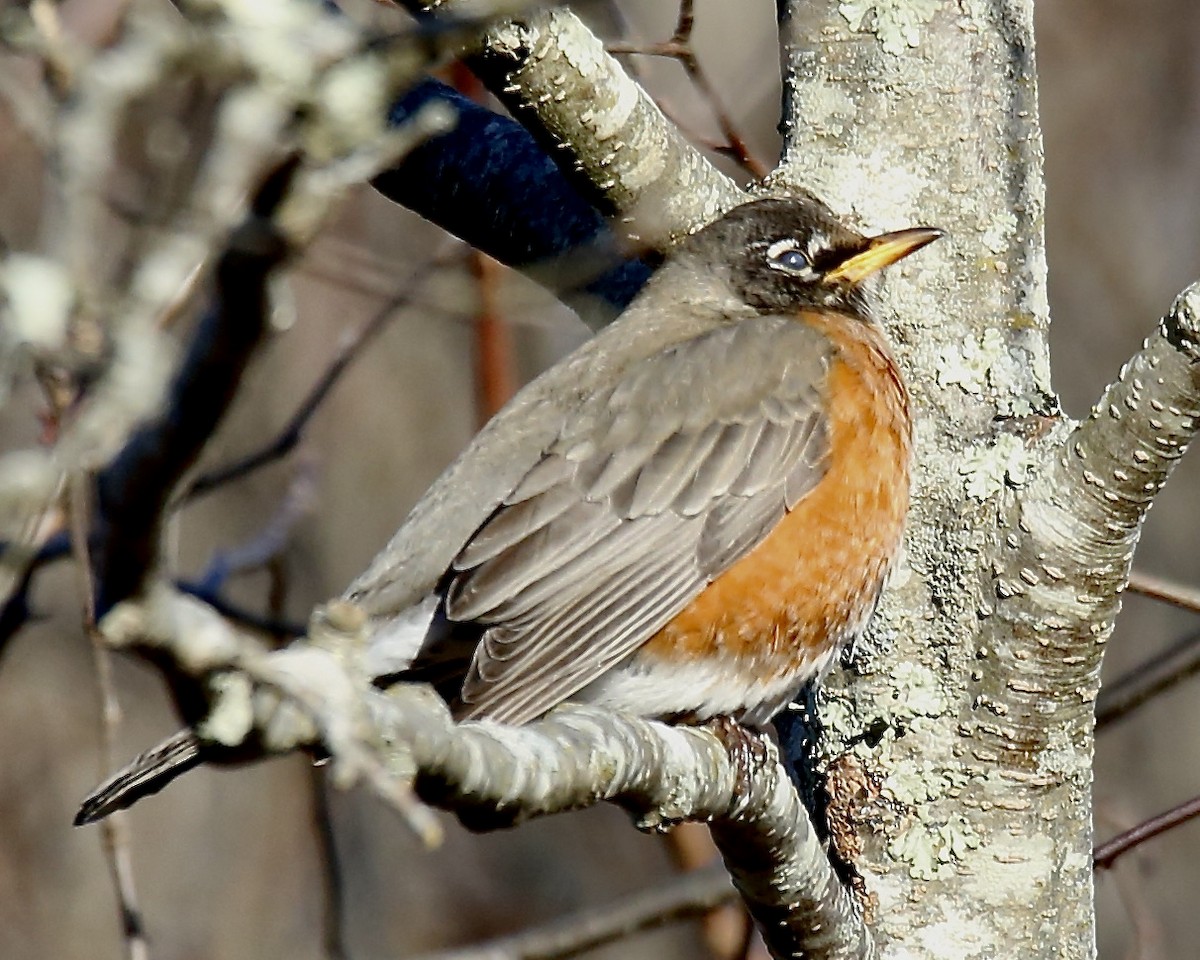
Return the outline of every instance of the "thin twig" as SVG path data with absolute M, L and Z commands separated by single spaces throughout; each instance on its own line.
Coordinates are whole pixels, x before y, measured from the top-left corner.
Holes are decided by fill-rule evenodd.
M 679 11 L 676 28 L 672 38 L 676 42 L 690 44 L 695 23 L 694 6 L 694 0 L 680 0 Z
M 343 960 L 348 956 L 344 936 L 344 904 L 345 900 L 343 875 L 337 850 L 324 768 L 316 765 L 309 765 L 308 779 L 312 805 L 312 827 L 317 840 L 322 891 L 322 939 L 325 960 Z
M 508 402 L 517 389 L 512 332 L 506 318 L 501 314 L 497 300 L 497 290 L 500 279 L 500 265 L 485 254 L 476 251 L 472 257 L 472 268 L 479 297 L 479 305 L 475 318 L 477 416 L 481 427 Z
M 1172 644 L 1168 649 L 1138 665 L 1113 683 L 1103 688 L 1097 701 L 1096 712 L 1096 729 L 1100 730 L 1125 717 L 1150 700 L 1200 672 L 1200 631 L 1188 635 Z
M 661 57 L 678 61 L 702 98 L 707 104 L 725 140 L 724 144 L 704 144 L 716 152 L 729 156 L 756 179 L 764 179 L 770 168 L 754 155 L 730 115 L 723 106 L 715 88 L 700 63 L 692 43 L 695 22 L 694 3 L 690 0 L 681 0 L 676 27 L 671 39 L 665 42 L 643 45 L 627 43 L 613 43 L 606 46 L 609 53 Z
M 1126 955 L 1126 960 L 1149 960 L 1160 955 L 1151 948 L 1163 941 L 1161 926 L 1156 916 L 1150 894 L 1142 880 L 1137 865 L 1128 862 L 1122 867 L 1115 867 L 1107 872 L 1113 884 L 1118 897 L 1132 926 L 1132 943 L 1130 951 Z M 1094 813 L 1097 829 L 1100 825 L 1119 831 L 1127 828 L 1126 818 L 1117 814 L 1102 802 L 1097 802 Z
M 676 877 L 652 888 L 599 907 L 593 908 L 517 934 L 464 948 L 427 955 L 418 960 L 553 960 L 570 957 L 641 931 L 704 914 L 717 907 L 737 899 L 737 895 L 723 866 L 719 865 Z
M 1134 571 L 1130 575 L 1126 591 L 1161 601 L 1186 610 L 1200 613 L 1200 589 L 1181 584 L 1168 579 L 1145 573 Z
M 214 552 L 207 569 L 198 583 L 212 595 L 217 595 L 230 578 L 239 574 L 258 571 L 280 556 L 287 545 L 296 524 L 311 511 L 316 501 L 316 466 L 307 458 L 302 458 L 280 503 L 262 526 L 246 540 L 233 546 Z
M 1093 860 L 1095 869 L 1108 869 L 1124 853 L 1155 837 L 1200 815 L 1200 796 L 1197 796 L 1124 832 L 1094 849 Z
M 347 369 L 368 344 L 381 332 L 400 309 L 410 303 L 426 279 L 446 261 L 447 251 L 440 252 L 414 269 L 401 291 L 392 295 L 367 322 L 362 325 L 345 340 L 332 361 L 293 414 L 281 432 L 265 446 L 251 454 L 202 474 L 190 483 L 179 498 L 177 505 L 188 503 L 216 488 L 243 477 L 288 455 L 299 443 L 308 424 Z
M 87 519 L 90 509 L 88 494 L 90 478 L 75 476 L 69 494 L 71 544 L 76 563 L 76 572 L 81 601 L 83 623 L 91 645 L 100 701 L 101 731 L 99 762 L 101 770 L 111 770 L 115 762 L 116 733 L 122 714 L 113 677 L 111 655 L 97 629 L 95 621 L 95 589 L 87 533 Z M 131 861 L 129 827 L 125 813 L 121 812 L 107 819 L 102 826 L 102 845 L 117 902 L 125 954 L 128 960 L 146 960 L 149 954 Z

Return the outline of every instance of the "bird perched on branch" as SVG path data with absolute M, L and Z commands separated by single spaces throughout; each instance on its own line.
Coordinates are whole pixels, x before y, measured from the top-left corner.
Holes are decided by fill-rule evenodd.
M 747 202 L 683 241 L 618 320 L 517 394 L 426 493 L 389 544 L 346 594 L 371 620 L 368 666 L 380 685 L 406 681 L 431 682 L 460 719 L 522 724 L 566 701 L 582 701 L 644 716 L 695 722 L 720 716 L 763 725 L 866 626 L 899 548 L 908 504 L 911 425 L 908 392 L 871 304 L 870 287 L 877 272 L 936 239 L 941 232 L 924 226 L 867 238 L 845 227 L 814 197 Z M 85 802 L 78 823 L 126 805 L 204 759 L 205 747 L 184 733 L 138 760 Z

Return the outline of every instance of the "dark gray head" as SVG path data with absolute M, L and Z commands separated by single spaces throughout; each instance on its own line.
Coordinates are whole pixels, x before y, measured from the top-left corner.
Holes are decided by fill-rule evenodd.
M 865 282 L 880 270 L 942 236 L 938 229 L 920 227 L 867 238 L 840 223 L 823 203 L 810 195 L 788 199 L 774 198 L 755 200 L 739 206 L 691 236 L 678 251 L 707 264 L 728 264 L 728 281 L 738 297 L 760 312 L 775 312 L 810 306 L 838 309 L 869 320 Z

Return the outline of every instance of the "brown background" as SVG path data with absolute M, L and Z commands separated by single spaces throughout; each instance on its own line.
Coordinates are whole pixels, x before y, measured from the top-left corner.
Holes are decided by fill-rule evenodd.
M 1054 371 L 1067 412 L 1080 416 L 1183 286 L 1200 275 L 1200 63 L 1194 55 L 1200 8 L 1190 0 L 1042 0 L 1038 52 L 1046 148 Z M 383 544 L 418 494 L 468 438 L 476 422 L 472 288 L 459 271 L 441 271 L 351 371 L 314 420 L 299 457 L 211 496 L 186 513 L 172 530 L 178 572 L 197 574 L 213 554 L 255 535 L 300 467 L 316 476 L 315 506 L 296 527 L 284 558 L 291 616 L 341 589 Z M 73 806 L 98 776 L 98 713 L 91 654 L 81 635 L 72 573 L 64 567 L 40 578 L 33 600 L 45 619 L 19 636 L 0 664 L 0 956 L 13 960 L 120 956 L 114 904 L 95 829 L 71 829 Z M 427 854 L 372 799 L 354 794 L 333 797 L 334 822 L 346 886 L 348 943 L 354 958 L 392 957 L 495 935 L 639 888 L 673 870 L 663 843 L 636 833 L 615 809 L 564 816 L 492 836 L 471 836 L 449 822 L 445 847 Z M 155 958 L 320 957 L 320 873 L 311 818 L 310 772 L 302 758 L 290 758 L 236 772 L 200 770 L 131 816 L 135 868 Z M 214 464 L 253 447 L 282 424 L 348 328 L 364 320 L 437 241 L 437 231 L 363 190 L 292 277 L 298 321 L 267 348 L 208 459 Z M 1200 746 L 1193 686 L 1184 685 L 1099 739 L 1096 778 L 1098 833 L 1103 837 L 1200 791 Z M 1101 956 L 1187 957 L 1200 941 L 1200 827 L 1183 827 L 1100 879 Z M 760 157 L 773 155 L 777 96 L 771 3 L 698 2 L 699 54 Z M 1160 498 L 1138 556 L 1141 569 L 1199 581 L 1200 465 L 1192 457 Z M 569 314 L 519 277 L 501 281 L 502 314 L 514 327 L 521 375 L 530 375 L 585 335 Z M 37 248 L 42 164 L 35 150 L 0 107 L 0 229 L 14 248 Z M 1200 624 L 1189 615 L 1133 597 L 1119 621 L 1105 671 L 1110 678 Z M 123 660 L 116 669 L 126 714 L 121 750 L 132 754 L 174 729 L 169 707 L 153 673 Z M 715 125 L 676 65 L 638 61 L 642 74 L 674 115 L 703 136 L 715 136 Z M 676 927 L 606 951 L 616 956 L 693 956 L 699 947 L 694 930 Z M 34 441 L 33 395 L 21 395 L 0 416 L 5 449 Z M 673 4 L 639 4 L 632 36 L 659 40 L 671 33 Z M 68 24 L 83 37 L 103 30 L 105 3 L 65 3 Z M 266 577 L 252 574 L 234 588 L 244 603 L 261 607 Z

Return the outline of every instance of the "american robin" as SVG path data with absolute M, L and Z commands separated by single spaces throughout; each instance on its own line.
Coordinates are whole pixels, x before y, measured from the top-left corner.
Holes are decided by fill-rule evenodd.
M 911 425 L 908 392 L 882 330 L 871 312 L 871 277 L 941 235 L 925 226 L 866 238 L 842 225 L 818 200 L 806 197 L 749 201 L 683 241 L 618 320 L 520 392 L 482 431 L 415 507 L 392 541 L 347 593 L 370 617 L 369 669 L 381 685 L 408 680 L 432 682 L 459 719 L 524 724 L 569 699 L 641 715 L 694 722 L 725 715 L 755 726 L 767 722 L 867 624 L 900 544 L 908 502 Z M 125 774 L 130 790 L 117 796 L 120 776 L 94 797 L 89 820 L 162 786 L 158 779 L 203 758 L 186 734 Z

